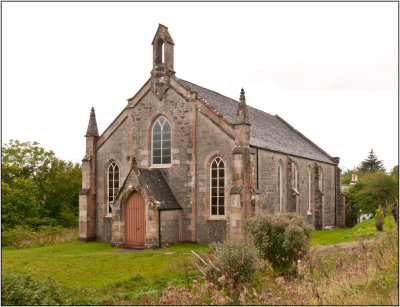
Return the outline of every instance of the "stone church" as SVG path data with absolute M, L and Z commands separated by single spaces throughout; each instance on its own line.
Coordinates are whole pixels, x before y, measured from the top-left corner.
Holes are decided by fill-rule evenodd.
M 167 28 L 160 24 L 153 39 L 153 65 L 150 78 L 128 102 L 126 106 L 103 133 L 99 136 L 94 109 L 92 108 L 86 136 L 86 154 L 82 161 L 83 179 L 82 189 L 79 194 L 79 239 L 109 241 L 113 246 L 142 247 L 156 247 L 181 241 L 205 243 L 242 236 L 244 232 L 243 225 L 246 220 L 261 210 L 272 212 L 296 212 L 317 229 L 327 226 L 344 226 L 344 198 L 340 191 L 341 171 L 338 166 L 339 158 L 331 156 L 277 115 L 271 115 L 247 105 L 244 89 L 241 89 L 238 101 L 175 76 L 174 63 L 174 42 Z

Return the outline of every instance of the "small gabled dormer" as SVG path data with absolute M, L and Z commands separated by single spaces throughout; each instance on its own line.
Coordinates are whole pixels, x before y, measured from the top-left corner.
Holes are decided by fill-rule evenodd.
M 169 86 L 169 77 L 175 75 L 174 66 L 174 43 L 171 36 L 168 31 L 168 28 L 161 24 L 160 23 L 157 30 L 152 42 L 153 48 L 153 68 L 151 72 L 152 80 L 152 89 L 159 99 L 161 99 L 164 93 Z

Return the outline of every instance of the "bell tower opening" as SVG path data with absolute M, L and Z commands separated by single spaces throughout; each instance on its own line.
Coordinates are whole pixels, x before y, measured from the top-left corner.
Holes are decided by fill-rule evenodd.
M 155 35 L 152 43 L 153 47 L 153 68 L 159 68 L 163 67 L 163 71 L 169 74 L 174 74 L 174 43 L 171 36 L 168 31 L 168 28 L 160 24 Z
M 164 63 L 164 42 L 160 39 L 158 40 L 157 41 L 156 48 L 155 65 L 159 65 Z

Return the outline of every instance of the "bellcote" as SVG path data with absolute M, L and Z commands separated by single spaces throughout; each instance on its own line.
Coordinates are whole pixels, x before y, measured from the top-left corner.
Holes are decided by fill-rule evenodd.
M 167 27 L 161 24 L 160 23 L 152 42 L 153 48 L 153 68 L 162 65 L 168 67 L 173 73 L 174 59 L 174 43 L 170 34 Z
M 159 99 L 161 99 L 164 93 L 169 86 L 169 77 L 175 75 L 174 66 L 174 43 L 172 38 L 166 26 L 159 24 L 158 28 L 152 42 L 153 48 L 153 68 L 151 72 L 152 80 L 152 91 L 156 94 Z

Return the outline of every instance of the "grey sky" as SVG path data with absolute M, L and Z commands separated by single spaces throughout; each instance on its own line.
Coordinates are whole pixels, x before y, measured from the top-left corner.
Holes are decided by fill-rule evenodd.
M 8 3 L 3 3 L 2 30 L 2 87 L 2 131 L 3 143 L 12 138 L 24 141 L 37 141 L 63 159 L 81 163 L 85 150 L 85 135 L 91 106 L 95 106 L 99 130 L 101 134 L 126 105 L 126 99 L 132 97 L 149 78 L 152 65 L 152 40 L 159 22 L 167 26 L 175 42 L 175 70 L 178 77 L 208 88 L 235 99 L 239 98 L 240 88 L 244 87 L 248 104 L 271 114 L 278 114 L 331 155 L 341 157 L 341 168 L 351 168 L 359 164 L 372 148 L 389 170 L 398 162 L 398 46 L 397 17 L 398 2 L 389 2 L 265 3 Z

